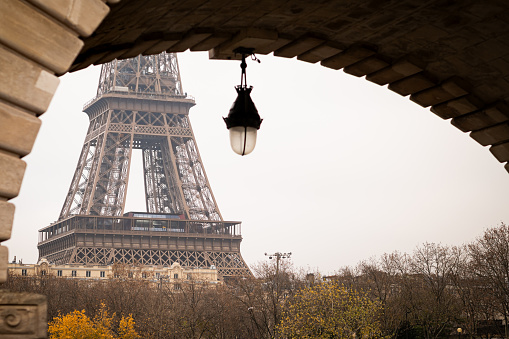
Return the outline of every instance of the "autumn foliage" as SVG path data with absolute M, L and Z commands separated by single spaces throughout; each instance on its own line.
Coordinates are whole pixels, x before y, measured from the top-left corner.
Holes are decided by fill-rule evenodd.
M 100 309 L 96 316 L 92 319 L 85 314 L 85 310 L 80 311 L 76 310 L 65 315 L 60 315 L 54 318 L 49 324 L 48 330 L 50 338 L 61 339 L 112 339 L 116 338 L 121 339 L 136 339 L 140 338 L 135 329 L 135 323 L 131 315 L 127 317 L 122 316 L 118 323 L 118 326 L 115 326 L 116 313 L 110 315 L 105 304 L 101 303 Z
M 379 303 L 370 299 L 365 293 L 347 289 L 335 282 L 314 285 L 300 291 L 288 304 L 284 311 L 283 316 L 278 328 L 282 336 L 286 338 L 350 338 L 354 337 L 370 339 L 382 337 L 380 324 L 378 320 L 382 308 Z
M 228 280 L 225 284 L 207 284 L 185 279 L 178 284 L 154 284 L 144 279 L 126 277 L 99 281 L 61 278 L 49 275 L 36 277 L 12 276 L 0 288 L 14 292 L 28 292 L 47 295 L 50 338 L 104 338 L 225 339 L 372 338 L 417 339 L 457 338 L 457 328 L 462 328 L 462 338 L 502 338 L 509 333 L 509 280 L 509 226 L 503 224 L 498 227 L 487 229 L 482 236 L 463 246 L 450 246 L 432 243 L 425 243 L 416 247 L 412 253 L 393 252 L 365 260 L 353 267 L 342 267 L 329 277 L 294 268 L 289 260 L 282 260 L 277 267 L 274 261 L 251 266 L 254 276 Z

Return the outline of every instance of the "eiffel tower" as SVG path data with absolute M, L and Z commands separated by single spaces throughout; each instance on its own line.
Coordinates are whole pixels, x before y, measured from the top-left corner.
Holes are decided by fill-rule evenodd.
M 219 275 L 226 277 L 252 274 L 240 254 L 241 222 L 224 221 L 218 208 L 208 181 L 189 120 L 189 109 L 196 104 L 194 99 L 183 93 L 176 54 L 164 53 L 158 55 L 143 56 L 122 60 L 115 60 L 102 66 L 97 96 L 84 106 L 84 112 L 89 116 L 90 124 L 73 178 L 58 221 L 39 231 L 38 255 L 56 264 L 107 265 L 117 262 L 132 265 L 147 265 L 168 266 L 177 261 L 182 267 L 217 267 Z M 124 212 L 133 149 L 140 149 L 142 153 L 146 207 L 147 212 Z

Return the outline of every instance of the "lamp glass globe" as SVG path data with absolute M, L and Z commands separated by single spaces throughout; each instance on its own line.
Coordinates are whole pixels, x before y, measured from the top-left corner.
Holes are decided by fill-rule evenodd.
M 257 129 L 253 127 L 236 126 L 229 129 L 230 141 L 231 147 L 236 154 L 242 155 L 246 155 L 252 152 L 255 147 L 256 143 L 257 133 Z

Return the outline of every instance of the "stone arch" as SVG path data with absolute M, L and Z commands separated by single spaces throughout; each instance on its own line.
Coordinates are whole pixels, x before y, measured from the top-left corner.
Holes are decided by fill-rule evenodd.
M 7 201 L 18 195 L 26 164 L 20 159 L 30 152 L 40 125 L 38 116 L 46 110 L 58 84 L 58 75 L 115 59 L 162 52 L 208 51 L 211 59 L 238 59 L 233 50 L 237 47 L 251 47 L 259 54 L 273 53 L 277 56 L 321 64 L 383 85 L 424 107 L 431 107 L 432 112 L 444 119 L 451 119 L 452 124 L 484 146 L 490 146 L 491 153 L 509 170 L 509 109 L 506 102 L 509 90 L 509 3 L 496 0 L 477 1 L 413 0 L 387 2 L 368 0 L 355 1 L 337 0 L 318 2 L 286 1 L 230 2 L 222 0 L 173 1 L 97 0 L 59 2 L 7 0 L 0 2 L 0 58 L 0 64 L 9 66 L 2 70 L 3 80 L 0 84 L 0 241 L 9 240 L 15 206 Z M 0 245 L 0 263 L 7 264 L 7 249 Z M 6 268 L 0 271 L 0 282 L 6 278 Z
M 429 0 L 425 1 L 383 2 L 365 0 L 352 3 L 343 0 L 325 1 L 321 3 L 302 3 L 295 1 L 279 1 L 224 5 L 218 0 L 186 5 L 167 4 L 156 1 L 138 5 L 131 1 L 124 0 L 112 6 L 112 11 L 91 37 L 84 39 L 85 44 L 70 70 L 74 71 L 92 64 L 100 64 L 115 59 L 162 52 L 209 51 L 210 59 L 240 59 L 233 51 L 239 46 L 254 48 L 255 53 L 267 54 L 314 63 L 350 74 L 384 86 L 424 107 L 430 107 L 431 112 L 448 121 L 485 147 L 509 170 L 509 108 L 506 101 L 509 85 L 509 44 L 505 42 L 509 36 L 509 29 L 504 20 L 509 16 L 509 5 L 495 0 L 480 3 L 474 0 L 458 2 Z M 121 19 L 127 15 L 132 18 L 129 22 Z

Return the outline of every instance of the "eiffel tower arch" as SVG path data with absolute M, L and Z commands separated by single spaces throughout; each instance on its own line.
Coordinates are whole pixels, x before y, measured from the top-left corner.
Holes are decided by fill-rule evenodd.
M 241 223 L 223 220 L 206 175 L 189 120 L 189 109 L 196 104 L 194 99 L 183 93 L 176 54 L 163 53 L 158 55 L 143 56 L 122 60 L 115 60 L 102 66 L 97 96 L 84 106 L 84 111 L 89 117 L 90 123 L 73 179 L 57 222 L 40 230 L 39 256 L 59 264 L 105 265 L 115 262 L 149 265 L 171 265 L 174 261 L 185 267 L 205 267 L 216 266 L 219 274 L 225 277 L 251 274 L 240 253 Z M 140 149 L 142 153 L 146 208 L 147 212 L 124 212 L 133 149 Z

